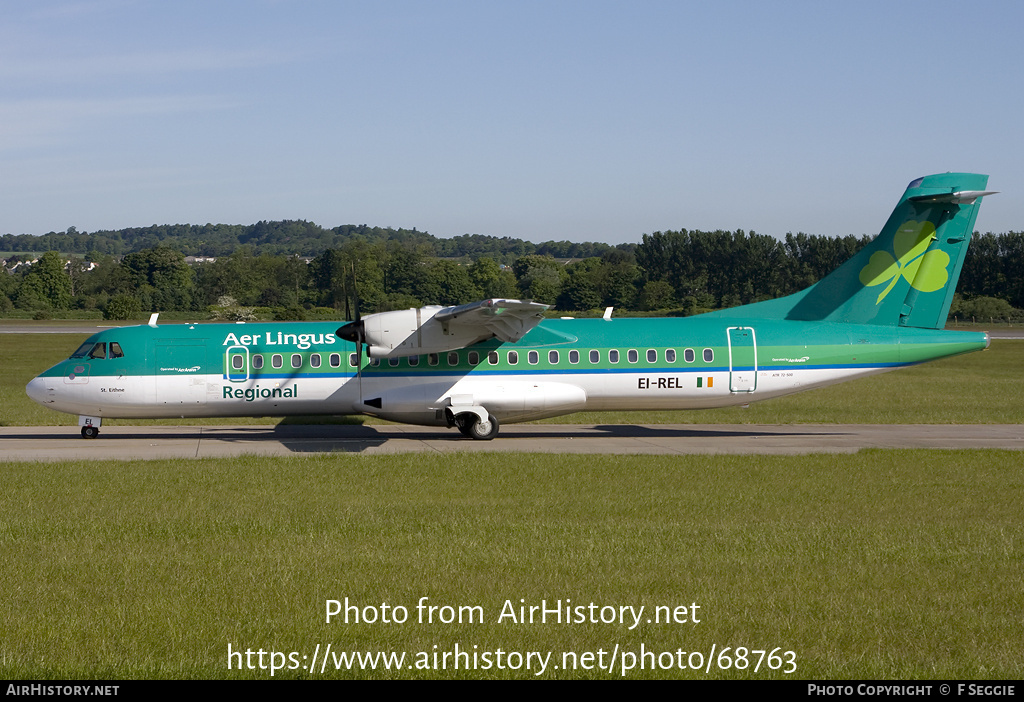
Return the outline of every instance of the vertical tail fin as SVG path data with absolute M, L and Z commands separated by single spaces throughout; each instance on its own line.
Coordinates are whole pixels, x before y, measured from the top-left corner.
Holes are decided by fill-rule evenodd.
M 947 173 L 919 178 L 911 183 L 878 236 L 848 261 L 814 285 L 799 293 L 783 298 L 725 311 L 730 316 L 737 314 L 754 314 L 794 320 L 812 320 L 939 329 L 944 327 L 983 195 L 994 194 L 984 190 L 989 176 L 963 173 Z
M 811 319 L 940 329 L 944 327 L 980 206 L 988 178 L 984 175 L 947 173 L 919 178 L 911 183 L 880 234 L 854 257 L 807 291 L 787 316 L 791 319 Z

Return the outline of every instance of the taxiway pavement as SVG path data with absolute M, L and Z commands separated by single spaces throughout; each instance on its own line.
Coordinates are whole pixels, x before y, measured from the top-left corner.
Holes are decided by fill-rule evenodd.
M 766 454 L 849 453 L 868 448 L 932 448 L 955 449 L 992 448 L 1024 451 L 1024 425 L 738 425 L 714 424 L 655 425 L 506 425 L 494 441 L 475 441 L 463 437 L 453 430 L 402 425 L 150 426 L 104 426 L 97 440 L 82 439 L 76 426 L 0 428 L 0 461 L 138 460 L 172 458 L 217 458 L 243 455 L 284 456 L 339 453 L 369 455 L 415 452 L 494 452 L 636 454 L 680 455 L 693 454 Z

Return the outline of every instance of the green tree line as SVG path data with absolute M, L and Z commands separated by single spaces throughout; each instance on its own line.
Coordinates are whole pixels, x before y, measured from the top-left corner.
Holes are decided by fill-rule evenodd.
M 470 234 L 444 239 L 417 230 L 348 225 L 325 229 L 309 221 L 263 221 L 250 225 L 157 225 L 112 231 L 80 232 L 74 226 L 63 232 L 51 232 L 40 236 L 7 234 L 0 236 L 0 250 L 12 252 L 35 252 L 58 251 L 70 254 L 118 256 L 163 246 L 177 250 L 187 256 L 218 257 L 229 255 L 242 246 L 247 246 L 252 254 L 313 256 L 357 242 L 368 244 L 393 243 L 409 246 L 434 257 L 475 259 L 489 257 L 501 263 L 510 264 L 519 257 L 530 254 L 545 255 L 557 258 L 583 258 L 597 256 L 616 247 L 596 242 L 551 241 L 535 244 L 521 239 Z M 631 249 L 635 245 L 623 244 L 617 248 Z
M 559 311 L 574 313 L 614 306 L 622 310 L 690 314 L 786 295 L 809 286 L 853 255 L 868 241 L 867 237 L 826 237 L 792 233 L 782 240 L 752 232 L 678 230 L 648 234 L 634 247 L 598 247 L 590 257 L 557 257 L 534 250 L 516 255 L 508 265 L 491 255 L 438 257 L 436 244 L 413 233 L 349 238 L 340 246 L 326 248 L 309 260 L 297 256 L 262 252 L 252 244 L 240 244 L 215 260 L 189 265 L 183 251 L 165 243 L 119 255 L 90 253 L 78 258 L 47 251 L 34 264 L 0 276 L 0 312 L 24 311 L 55 315 L 66 310 L 95 310 L 112 319 L 135 319 L 155 310 L 241 318 L 256 314 L 281 319 L 299 319 L 314 315 L 350 318 L 357 303 L 363 313 L 433 304 L 454 305 L 491 297 L 529 298 L 551 304 Z M 966 258 L 954 311 L 966 316 L 1005 317 L 1024 305 L 1024 232 L 976 235 Z

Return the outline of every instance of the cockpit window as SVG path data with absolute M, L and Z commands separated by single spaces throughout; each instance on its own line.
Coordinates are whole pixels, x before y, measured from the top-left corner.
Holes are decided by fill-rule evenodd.
M 73 354 L 71 354 L 70 358 L 80 358 L 84 357 L 92 350 L 96 343 L 89 341 L 87 341 L 80 346 Z
M 97 342 L 87 341 L 80 346 L 69 358 L 112 359 L 125 357 L 121 345 L 117 342 Z

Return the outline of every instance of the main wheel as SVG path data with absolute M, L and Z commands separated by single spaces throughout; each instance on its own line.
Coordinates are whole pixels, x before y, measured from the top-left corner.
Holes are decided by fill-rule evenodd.
M 81 430 L 82 437 L 86 439 L 94 439 L 98 437 L 99 431 L 98 427 L 92 426 L 83 426 Z
M 476 440 L 492 440 L 499 434 L 499 424 L 497 419 L 492 415 L 488 415 L 487 421 L 482 421 L 478 418 L 474 416 L 470 421 L 469 428 L 469 436 Z

